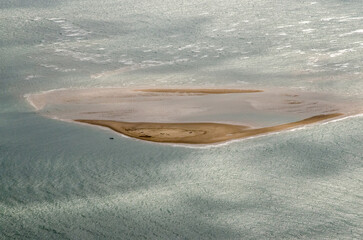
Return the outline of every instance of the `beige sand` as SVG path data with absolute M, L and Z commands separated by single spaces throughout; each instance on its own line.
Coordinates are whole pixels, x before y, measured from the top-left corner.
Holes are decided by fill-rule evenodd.
M 241 125 L 237 125 L 214 123 L 156 123 L 134 122 L 125 122 L 102 120 L 76 120 L 74 121 L 107 127 L 115 131 L 125 135 L 131 137 L 148 141 L 167 143 L 201 144 L 208 144 L 222 142 L 230 140 L 244 138 L 256 135 L 280 131 L 318 122 L 344 115 L 340 113 L 333 113 L 335 114 L 319 115 L 295 122 L 270 127 L 258 128 L 254 129 Z
M 186 93 L 205 94 L 221 94 L 240 93 L 249 93 L 264 92 L 261 90 L 241 89 L 195 89 L 191 88 L 185 89 L 169 89 L 165 88 L 167 89 L 138 89 L 134 91 L 148 92 L 165 93 Z

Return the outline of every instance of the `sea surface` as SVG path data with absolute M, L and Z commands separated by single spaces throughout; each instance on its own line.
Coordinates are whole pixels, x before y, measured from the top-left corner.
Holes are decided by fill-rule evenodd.
M 242 0 L 103 0 L 0 0 L 0 239 L 363 239 L 363 115 L 359 114 L 336 121 L 233 142 L 217 146 L 198 148 L 151 143 L 123 137 L 111 131 L 42 117 L 26 101 L 26 94 L 65 88 L 123 87 L 189 87 L 288 88 L 302 91 L 335 94 L 359 105 L 363 104 L 363 5 L 361 0 L 318 0 L 314 1 Z

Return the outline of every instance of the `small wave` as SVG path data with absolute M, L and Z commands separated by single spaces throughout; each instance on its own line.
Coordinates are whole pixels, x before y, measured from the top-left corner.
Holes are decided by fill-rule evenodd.
M 191 48 L 195 45 L 189 44 L 183 47 L 179 47 L 178 49 L 179 51 L 182 50 Z
M 350 17 L 348 18 L 344 18 L 339 20 L 338 22 L 348 22 L 352 21 L 359 20 L 363 19 L 363 17 Z
M 310 29 L 303 29 L 302 32 L 306 33 L 310 33 L 315 31 L 315 29 L 314 29 L 308 28 Z
M 229 32 L 233 32 L 237 30 L 234 28 L 230 29 L 229 29 L 222 31 L 228 33 Z
M 320 21 L 330 21 L 337 18 L 333 17 L 327 17 L 325 18 L 321 18 Z
M 275 48 L 278 50 L 286 49 L 287 48 L 291 48 L 291 45 L 285 45 L 287 46 L 282 46 Z
M 363 34 L 363 29 L 360 29 L 350 32 L 338 35 L 341 37 L 347 36 L 355 34 Z
M 36 76 L 36 75 L 28 75 L 25 79 L 25 80 L 29 80 L 37 77 Z
M 303 25 L 311 23 L 311 21 L 302 21 L 298 22 L 298 23 Z
M 278 29 L 293 27 L 295 25 L 281 25 L 279 26 L 275 27 Z
M 344 54 L 348 52 L 355 52 L 356 50 L 352 48 L 348 49 L 343 49 L 329 55 L 329 56 L 333 58 L 334 57 L 336 57 Z

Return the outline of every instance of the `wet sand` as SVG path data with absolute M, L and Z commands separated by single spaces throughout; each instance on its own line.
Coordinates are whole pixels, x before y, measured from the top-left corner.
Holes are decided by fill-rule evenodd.
M 334 114 L 319 115 L 304 119 L 300 121 L 293 122 L 270 127 L 258 128 L 249 128 L 248 126 L 216 123 L 158 123 L 136 122 L 126 122 L 102 120 L 84 120 L 79 119 L 74 121 L 110 128 L 115 131 L 130 137 L 148 141 L 164 143 L 204 144 L 209 144 L 223 142 L 230 140 L 243 138 L 290 129 L 342 116 L 344 114 L 338 113 L 332 113 Z

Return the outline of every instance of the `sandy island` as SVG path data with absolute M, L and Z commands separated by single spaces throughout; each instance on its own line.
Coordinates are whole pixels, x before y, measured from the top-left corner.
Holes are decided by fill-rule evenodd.
M 339 113 L 334 114 L 320 115 L 311 117 L 300 121 L 269 127 L 253 129 L 246 126 L 240 125 L 213 123 L 150 123 L 138 122 L 134 123 L 130 122 L 124 122 L 101 120 L 76 120 L 74 121 L 106 127 L 127 136 L 143 140 L 166 143 L 202 144 L 208 144 L 222 142 L 230 140 L 244 138 L 267 133 L 280 131 L 305 125 L 310 124 L 329 119 L 338 117 L 344 115 Z
M 72 121 L 105 127 L 127 136 L 141 140 L 164 143 L 197 144 L 210 144 L 275 132 L 298 127 L 348 115 L 351 106 L 339 98 L 331 95 L 277 89 L 269 90 L 203 88 L 203 89 L 190 88 L 140 89 L 101 88 L 99 89 L 64 89 L 34 94 L 26 97 L 30 104 L 41 114 L 47 117 L 62 120 Z

